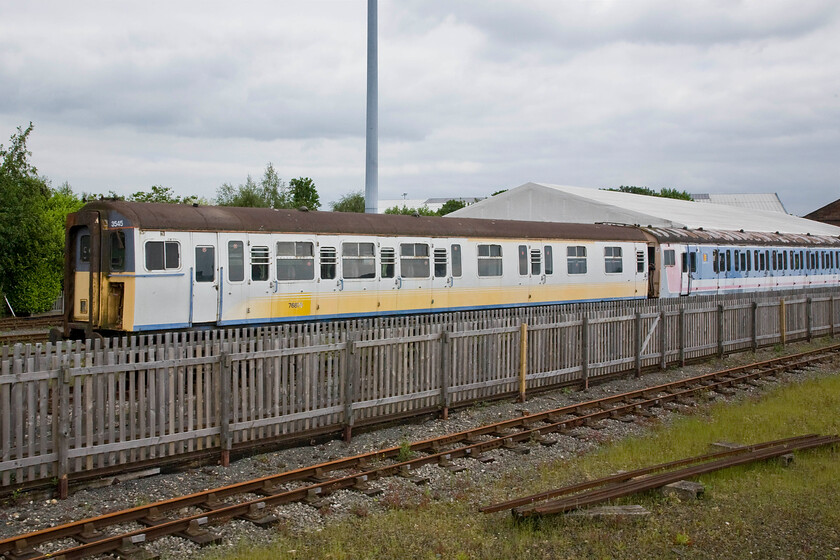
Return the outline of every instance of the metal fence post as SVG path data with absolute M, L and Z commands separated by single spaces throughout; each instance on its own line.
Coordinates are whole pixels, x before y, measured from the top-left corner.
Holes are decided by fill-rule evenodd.
M 519 402 L 525 403 L 526 398 L 526 390 L 527 382 L 526 378 L 527 372 L 528 330 L 527 323 L 522 323 L 520 326 L 520 361 L 519 384 Z
M 352 437 L 352 430 L 354 423 L 354 416 L 353 403 L 356 390 L 355 386 L 358 372 L 358 362 L 356 358 L 356 333 L 347 333 L 346 346 L 345 393 L 344 397 L 345 399 L 344 415 L 345 419 L 344 434 L 344 440 L 349 442 Z

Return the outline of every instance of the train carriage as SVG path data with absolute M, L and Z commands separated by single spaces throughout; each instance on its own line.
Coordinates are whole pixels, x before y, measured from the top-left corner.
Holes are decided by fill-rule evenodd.
M 66 331 L 154 331 L 206 325 L 224 326 L 332 318 L 546 304 L 551 303 L 649 297 L 647 255 L 654 246 L 640 229 L 612 225 L 556 224 L 511 221 L 379 215 L 98 201 L 67 217 Z

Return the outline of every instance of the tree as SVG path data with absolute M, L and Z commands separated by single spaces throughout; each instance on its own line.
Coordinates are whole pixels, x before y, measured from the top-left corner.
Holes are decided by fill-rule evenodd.
M 290 200 L 290 208 L 297 208 L 305 207 L 311 210 L 317 210 L 320 206 L 320 200 L 314 183 L 312 179 L 307 177 L 301 177 L 289 180 L 289 189 L 288 196 Z
M 245 183 L 235 186 L 225 182 L 217 191 L 216 204 L 223 206 L 256 207 L 271 208 L 286 208 L 289 204 L 289 199 L 285 184 L 278 176 L 272 164 L 268 162 L 262 180 L 257 184 L 249 174 Z
M 462 200 L 455 199 L 451 199 L 447 201 L 442 205 L 442 207 L 435 213 L 439 216 L 443 216 L 450 213 L 465 207 L 467 203 Z
M 388 208 L 384 211 L 384 214 L 409 215 L 417 214 L 423 216 L 436 216 L 437 214 L 426 206 L 418 208 L 409 208 L 404 205 L 402 207 L 396 206 Z
M 505 192 L 507 192 L 508 189 L 501 189 L 503 190 L 499 190 L 492 193 L 491 196 L 495 196 L 501 194 Z
M 622 185 L 618 188 L 608 188 L 603 190 L 618 192 L 623 192 L 648 196 L 687 200 L 689 201 L 693 200 L 688 192 L 670 188 L 663 188 L 658 192 L 647 187 L 627 186 Z
M 331 210 L 337 212 L 346 212 L 365 213 L 365 199 L 362 191 L 356 191 L 343 195 L 336 203 L 335 201 L 330 203 Z
M 37 169 L 28 161 L 32 153 L 26 149 L 26 142 L 34 127 L 31 122 L 25 131 L 19 126 L 7 150 L 0 144 L 0 290 L 5 293 L 16 312 L 30 313 L 48 310 L 60 293 L 63 276 L 64 238 L 64 225 L 67 213 L 78 209 L 82 203 L 66 183 L 58 189 L 52 189 L 45 178 L 38 176 Z

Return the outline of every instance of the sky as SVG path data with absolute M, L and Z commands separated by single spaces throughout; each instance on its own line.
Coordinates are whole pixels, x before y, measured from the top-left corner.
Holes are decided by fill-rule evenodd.
M 790 213 L 805 214 L 840 197 L 840 3 L 835 0 L 519 0 L 379 0 L 379 195 L 381 199 L 484 196 L 531 181 L 597 188 L 630 185 L 719 193 L 777 192 Z M 76 192 L 129 194 L 161 184 L 180 194 L 213 198 L 222 183 L 242 184 L 249 174 L 258 180 L 270 161 L 284 180 L 304 176 L 314 179 L 324 208 L 343 195 L 365 188 L 366 0 L 202 1 L 0 1 L 0 143 L 6 144 L 18 126 L 35 125 L 29 144 L 34 165 L 57 186 L 67 181 Z

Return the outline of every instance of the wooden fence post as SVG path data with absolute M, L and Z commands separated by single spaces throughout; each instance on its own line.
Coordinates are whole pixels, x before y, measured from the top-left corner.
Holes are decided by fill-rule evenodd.
M 637 311 L 635 314 L 634 325 L 634 337 L 635 359 L 635 375 L 637 378 L 641 376 L 641 359 L 642 347 L 641 324 L 641 313 Z
M 810 296 L 806 298 L 806 340 L 811 343 L 812 337 L 812 322 L 813 317 L 812 308 L 812 299 Z
M 584 390 L 589 389 L 589 320 L 588 315 L 584 314 L 582 318 L 581 333 L 581 362 L 583 386 Z
M 348 442 L 352 439 L 352 428 L 354 424 L 354 412 L 352 406 L 356 389 L 355 386 L 357 374 L 358 364 L 356 357 L 356 333 L 348 332 L 346 341 L 345 397 L 344 415 L 345 419 L 344 434 L 344 440 Z
M 684 306 L 681 306 L 679 313 L 679 357 L 680 367 L 685 367 L 686 361 L 686 319 Z
M 829 318 L 830 316 L 829 324 L 830 328 L 829 333 L 832 338 L 835 336 L 835 296 L 831 294 L 829 301 Z
M 666 311 L 662 309 L 660 316 L 660 344 L 661 354 L 660 369 L 664 371 L 667 367 L 667 331 L 666 326 L 667 320 Z
M 57 385 L 58 412 L 55 416 L 58 424 L 54 426 L 55 448 L 57 455 L 57 493 L 59 499 L 67 499 L 69 494 L 69 464 L 68 460 L 69 450 L 70 422 L 69 397 L 71 378 L 67 358 L 60 367 Z
M 449 388 L 451 381 L 451 358 L 450 354 L 451 344 L 450 334 L 447 330 L 441 333 L 441 396 L 441 416 L 444 420 L 448 419 L 448 412 L 450 401 Z
M 520 326 L 520 362 L 519 385 L 519 402 L 524 403 L 526 399 L 526 377 L 527 373 L 528 329 L 527 323 L 522 323 Z
M 717 320 L 718 328 L 718 346 L 717 350 L 718 358 L 723 358 L 724 354 L 724 308 L 723 304 L 718 304 L 718 322 Z
M 751 344 L 752 352 L 756 352 L 758 348 L 758 336 L 757 331 L 758 325 L 757 316 L 758 318 L 757 312 L 758 304 L 756 301 L 752 301 L 751 306 L 752 337 Z
M 780 341 L 782 345 L 786 345 L 786 307 L 784 298 L 781 298 L 779 302 L 779 319 Z
M 221 455 L 220 464 L 224 467 L 228 467 L 230 462 L 230 452 L 232 448 L 232 438 L 230 432 L 230 428 L 232 413 L 232 407 L 235 406 L 231 399 L 232 379 L 232 357 L 227 350 L 220 353 L 219 358 L 221 370 L 220 405 L 220 437 Z

